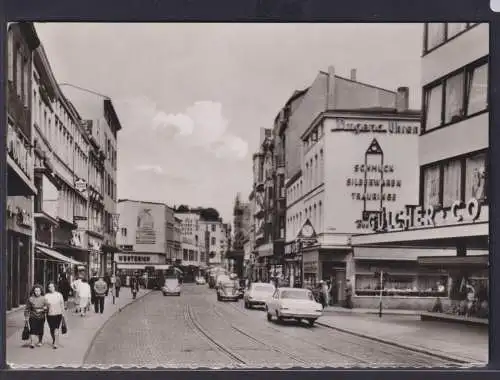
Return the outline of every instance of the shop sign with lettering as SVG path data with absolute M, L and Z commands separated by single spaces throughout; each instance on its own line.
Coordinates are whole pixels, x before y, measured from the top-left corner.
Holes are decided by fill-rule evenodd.
M 335 127 L 331 131 L 349 131 L 355 134 L 366 133 L 379 133 L 393 135 L 420 135 L 420 124 L 416 122 L 405 122 L 393 120 L 353 120 L 337 119 Z
M 314 262 L 304 262 L 304 272 L 311 273 L 316 273 L 318 270 L 318 262 L 316 261 Z
M 401 230 L 406 230 L 447 225 L 451 225 L 461 223 L 472 223 L 477 222 L 481 215 L 482 205 L 477 199 L 473 198 L 465 203 L 461 201 L 455 201 L 450 208 L 444 209 L 438 209 L 432 206 L 427 207 L 412 205 L 407 205 L 404 210 L 396 211 L 389 211 L 384 208 L 381 213 L 371 215 L 368 221 L 369 228 L 377 232 L 387 232 Z

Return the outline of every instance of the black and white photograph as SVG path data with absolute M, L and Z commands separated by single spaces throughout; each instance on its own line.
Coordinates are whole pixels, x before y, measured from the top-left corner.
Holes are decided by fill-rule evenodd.
M 81 23 L 20 21 L 8 23 L 6 46 L 7 153 L 6 230 L 6 362 L 11 369 L 70 367 L 79 368 L 263 369 L 268 368 L 465 368 L 485 366 L 488 362 L 489 294 L 489 74 L 490 34 L 488 22 L 364 23 Z

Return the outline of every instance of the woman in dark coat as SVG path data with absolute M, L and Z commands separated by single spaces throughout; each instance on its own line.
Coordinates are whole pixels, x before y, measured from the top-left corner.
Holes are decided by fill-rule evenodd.
M 71 289 L 71 286 L 67 278 L 66 274 L 62 273 L 61 272 L 58 288 L 63 297 L 65 305 L 65 309 L 67 309 L 67 303 Z
M 24 313 L 25 320 L 29 326 L 31 340 L 30 341 L 30 347 L 35 348 L 35 339 L 38 338 L 37 346 L 42 346 L 42 342 L 44 331 L 44 326 L 46 318 L 47 303 L 43 294 L 43 290 L 41 285 L 34 285 L 30 293 L 30 296 L 26 303 L 26 307 Z

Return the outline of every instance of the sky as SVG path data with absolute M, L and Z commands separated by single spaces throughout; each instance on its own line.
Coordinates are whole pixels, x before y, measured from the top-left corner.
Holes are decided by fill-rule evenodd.
M 112 99 L 122 126 L 118 136 L 118 198 L 163 202 L 171 206 L 183 204 L 216 208 L 225 221 L 231 221 L 235 196 L 239 191 L 246 200 L 252 187 L 252 154 L 258 150 L 259 128 L 272 128 L 275 117 L 294 91 L 309 86 L 320 70 L 327 71 L 329 66 L 334 66 L 336 74 L 348 77 L 352 68 L 357 68 L 357 80 L 393 90 L 400 86 L 410 86 L 410 107 L 420 108 L 420 61 L 422 49 L 423 28 L 421 24 L 257 24 L 159 23 L 155 24 L 69 23 L 37 23 L 36 28 L 58 83 L 66 82 L 107 95 Z

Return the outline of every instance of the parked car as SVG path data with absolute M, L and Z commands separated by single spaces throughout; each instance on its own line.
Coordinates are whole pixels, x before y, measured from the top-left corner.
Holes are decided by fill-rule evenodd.
M 244 295 L 244 307 L 248 309 L 256 306 L 265 306 L 267 301 L 272 297 L 276 289 L 273 284 L 256 282 L 257 283 L 252 283 Z
M 277 288 L 273 295 L 266 303 L 266 310 L 267 318 L 270 322 L 274 316 L 280 322 L 286 319 L 294 319 L 298 321 L 305 320 L 312 326 L 318 318 L 322 315 L 323 309 L 322 305 L 315 300 L 313 294 L 309 289 L 295 288 Z
M 200 276 L 199 276 L 195 278 L 196 285 L 205 285 L 206 283 L 206 281 L 204 277 Z
M 217 288 L 217 301 L 231 300 L 237 302 L 239 298 L 239 283 L 229 279 L 219 282 Z
M 166 278 L 164 285 L 161 290 L 164 296 L 171 295 L 175 295 L 180 296 L 181 294 L 181 286 L 179 281 L 177 277 Z

